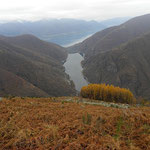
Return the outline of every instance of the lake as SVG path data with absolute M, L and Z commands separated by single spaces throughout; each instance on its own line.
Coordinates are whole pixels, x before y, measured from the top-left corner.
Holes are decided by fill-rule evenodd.
M 69 75 L 71 80 L 73 80 L 73 81 L 75 85 L 76 90 L 79 91 L 81 90 L 79 89 L 83 88 L 81 87 L 88 84 L 88 83 L 84 78 L 82 72 L 83 69 L 81 65 L 81 61 L 85 59 L 78 53 L 73 53 L 75 54 L 68 54 L 68 57 L 65 63 L 64 64 L 65 70 L 68 75 Z
M 73 41 L 70 43 L 63 45 L 61 46 L 65 47 L 69 47 L 76 44 L 81 42 L 93 35 L 94 34 L 90 34 L 88 35 L 87 35 L 78 39 Z

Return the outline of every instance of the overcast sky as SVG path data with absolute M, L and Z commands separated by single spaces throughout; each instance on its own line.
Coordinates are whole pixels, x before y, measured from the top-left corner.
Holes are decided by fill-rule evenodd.
M 95 20 L 103 20 L 112 18 L 121 17 L 131 16 L 131 17 L 145 14 L 150 13 L 150 0 L 0 0 L 0 20 L 36 20 L 50 18 L 74 18 L 78 19 Z

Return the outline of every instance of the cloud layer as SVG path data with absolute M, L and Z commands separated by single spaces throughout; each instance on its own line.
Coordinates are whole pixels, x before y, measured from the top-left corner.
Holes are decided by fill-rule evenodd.
M 5 0 L 1 2 L 0 9 L 0 20 L 34 20 L 50 18 L 74 18 L 78 19 L 95 20 L 103 20 L 111 18 L 120 17 L 131 16 L 135 16 L 150 13 L 150 0 Z

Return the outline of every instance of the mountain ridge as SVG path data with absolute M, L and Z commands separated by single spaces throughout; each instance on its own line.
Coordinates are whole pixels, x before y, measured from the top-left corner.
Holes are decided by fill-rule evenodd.
M 55 96 L 70 95 L 74 95 L 75 91 L 73 83 L 70 81 L 68 76 L 65 72 L 65 70 L 63 66 L 62 59 L 63 61 L 66 59 L 67 55 L 66 51 L 62 48 L 54 44 L 46 46 L 46 53 L 44 53 L 43 47 L 43 42 L 45 45 L 45 42 L 38 40 L 37 45 L 41 44 L 42 46 L 38 48 L 38 52 L 29 44 L 28 46 L 26 42 L 24 47 L 22 47 L 23 45 L 18 43 L 18 40 L 16 40 L 16 37 L 10 39 L 9 37 L 4 37 L 6 38 L 2 37 L 0 39 L 0 68 L 6 71 L 5 72 L 10 72 L 15 75 L 16 75 L 15 78 L 19 77 L 18 82 L 21 78 L 26 81 L 27 85 L 29 83 L 35 87 L 36 87 L 38 93 L 38 89 L 46 93 L 45 94 L 45 96 Z M 31 36 L 30 37 L 28 41 L 30 41 L 37 40 L 37 38 Z M 33 94 L 30 95 L 30 93 L 27 89 L 27 93 L 26 96 L 33 96 Z M 16 92 L 14 87 L 14 92 L 9 91 L 11 92 L 8 94 L 12 94 Z M 23 94 L 19 93 L 17 93 L 19 94 L 14 96 L 20 96 Z M 53 56 L 50 54 L 54 51 L 55 51 Z M 24 38 L 20 40 L 22 41 L 23 39 L 23 43 L 24 45 Z M 8 88 L 9 85 L 4 86 Z M 48 56 L 47 52 L 50 52 Z M 57 55 L 59 55 L 58 59 Z M 43 96 L 44 94 L 40 94 Z M 32 40 L 30 38 L 32 37 Z M 15 45 L 14 43 L 15 40 Z M 54 55 L 57 54 L 56 56 Z
M 90 57 L 90 56 L 98 54 L 100 52 L 104 51 L 108 51 L 120 45 L 121 44 L 125 43 L 149 31 L 150 31 L 150 14 L 145 15 L 133 18 L 126 22 L 120 25 L 115 27 L 111 27 L 98 32 L 92 36 L 81 43 L 80 42 L 77 46 L 76 44 L 75 47 L 77 47 L 77 52 L 85 53 L 85 57 Z M 73 47 L 75 46 L 73 46 L 68 49 L 71 50 L 75 48 Z
M 96 55 L 87 60 L 87 62 L 83 62 L 84 70 L 84 74 L 88 79 L 90 82 L 95 83 L 104 83 L 111 84 L 122 87 L 129 88 L 137 97 L 141 96 L 149 100 L 150 96 L 149 92 L 150 88 L 150 69 L 149 71 L 150 66 L 150 62 L 148 58 L 150 58 L 150 43 L 149 45 L 150 37 L 150 33 L 148 33 L 144 35 L 132 40 L 127 43 L 122 45 L 119 47 L 107 52 Z
M 56 43 L 60 45 L 65 45 L 70 43 L 73 42 L 73 41 L 94 33 L 100 30 L 105 28 L 106 27 L 102 24 L 98 22 L 94 21 L 89 21 L 73 19 L 49 19 L 47 20 L 40 20 L 32 22 L 28 21 L 16 22 L 18 21 L 4 23 L 0 23 L 0 34 L 7 36 L 15 36 L 25 34 L 32 34 L 45 41 Z
M 141 96 L 147 99 L 150 99 L 149 90 L 150 90 L 149 85 L 150 85 L 149 80 L 150 76 L 149 75 L 150 62 L 148 60 L 147 56 L 143 56 L 144 53 L 150 57 L 147 47 L 150 48 L 147 39 L 150 40 L 148 36 L 150 32 L 150 14 L 140 16 L 133 18 L 122 24 L 118 26 L 107 28 L 97 33 L 80 43 L 67 48 L 69 52 L 77 52 L 82 53 L 85 59 L 82 63 L 83 68 L 83 72 L 88 81 L 92 83 L 102 83 L 113 84 L 117 86 L 128 88 L 137 96 Z M 143 52 L 143 54 L 139 49 L 140 47 Z M 129 49 L 130 51 L 126 50 Z

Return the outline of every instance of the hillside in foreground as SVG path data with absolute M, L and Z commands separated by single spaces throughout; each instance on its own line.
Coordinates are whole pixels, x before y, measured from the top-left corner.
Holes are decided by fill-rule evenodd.
M 0 145 L 1 149 L 7 149 L 30 150 L 30 149 L 34 150 L 41 149 L 39 150 L 51 149 L 60 150 L 64 149 L 69 150 L 94 150 L 99 149 L 110 150 L 125 150 L 129 149 L 136 150 L 146 150 L 150 149 L 150 109 L 147 107 L 139 107 L 122 108 L 107 107 L 96 105 L 90 105 L 83 103 L 83 99 L 75 97 L 61 97 L 59 98 L 36 98 L 32 99 L 26 98 L 21 98 L 3 99 L 0 103 Z M 74 100 L 72 102 L 69 100 Z

